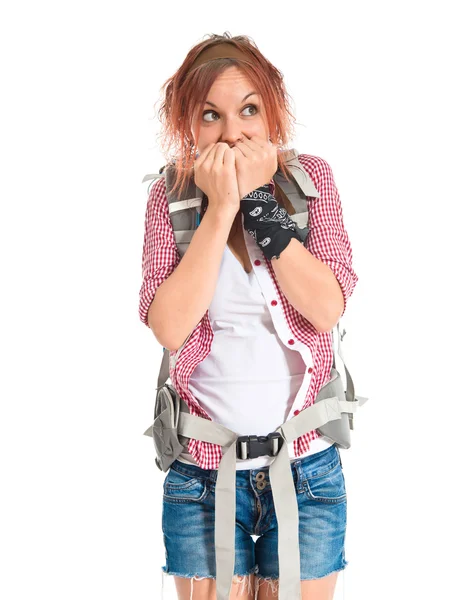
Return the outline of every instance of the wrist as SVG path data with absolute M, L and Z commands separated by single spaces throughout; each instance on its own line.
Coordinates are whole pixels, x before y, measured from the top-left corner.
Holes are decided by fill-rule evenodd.
M 302 243 L 300 236 L 296 230 L 283 228 L 278 224 L 274 224 L 274 226 L 268 229 L 267 228 L 254 230 L 254 235 L 252 234 L 262 252 L 267 260 L 277 259 L 290 243 L 291 239 L 295 238 Z
M 217 208 L 212 208 L 209 205 L 205 213 L 205 219 L 208 215 L 208 220 L 212 221 L 214 227 L 218 227 L 225 228 L 229 227 L 230 229 L 238 212 L 231 208 L 227 207 L 223 209 L 219 207 Z
M 260 186 L 243 196 L 242 200 L 251 198 L 252 199 L 258 199 L 262 198 L 263 199 L 268 200 L 268 195 L 272 197 L 273 197 L 270 192 L 270 184 L 268 183 L 261 186 Z M 267 197 L 264 197 L 266 193 Z

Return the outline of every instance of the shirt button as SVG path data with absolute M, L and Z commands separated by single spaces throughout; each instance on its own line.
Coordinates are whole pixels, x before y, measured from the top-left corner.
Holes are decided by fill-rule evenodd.
M 276 300 L 272 300 L 271 303 L 272 306 L 276 306 L 277 305 L 277 301 Z
M 258 266 L 261 264 L 261 261 L 257 259 L 254 261 L 254 263 L 257 267 Z
M 288 340 L 288 344 L 293 345 L 295 343 L 293 339 L 289 339 L 291 340 Z
M 312 373 L 313 372 L 313 368 L 309 367 L 311 368 L 308 368 L 308 373 Z
M 298 415 L 300 411 L 299 410 L 295 410 L 294 413 L 295 417 L 296 416 Z

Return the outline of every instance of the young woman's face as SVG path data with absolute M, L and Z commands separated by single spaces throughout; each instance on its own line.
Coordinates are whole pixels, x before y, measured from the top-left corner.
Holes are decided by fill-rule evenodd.
M 199 136 L 197 149 L 200 154 L 206 146 L 212 143 L 226 142 L 231 148 L 237 140 L 241 138 L 241 132 L 250 138 L 254 135 L 259 135 L 268 141 L 268 131 L 262 99 L 258 94 L 250 94 L 256 91 L 254 87 L 240 70 L 233 66 L 225 70 L 214 82 L 208 94 L 206 103 L 194 117 L 192 122 L 191 131 L 194 141 L 199 127 Z

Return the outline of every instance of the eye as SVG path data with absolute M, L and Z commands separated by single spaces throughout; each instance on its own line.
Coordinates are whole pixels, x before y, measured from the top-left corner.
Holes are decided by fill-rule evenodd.
M 255 110 L 255 115 L 257 111 L 258 113 L 258 110 L 256 106 L 254 105 L 247 105 L 243 110 L 247 109 L 248 108 L 254 108 Z M 250 114 L 249 116 L 251 116 Z
M 210 122 L 212 122 L 212 118 L 211 120 L 205 119 L 206 114 L 207 115 L 214 114 L 219 114 L 212 110 L 209 111 L 205 111 L 203 114 L 203 121 Z
M 212 110 L 208 110 L 203 113 L 203 121 L 207 122 L 208 123 L 213 122 L 213 119 L 205 119 L 206 115 L 214 114 L 218 116 L 219 117 L 218 113 L 216 111 Z M 256 105 L 251 104 L 244 107 L 243 111 L 250 108 L 255 109 L 255 113 L 250 114 L 244 116 L 252 116 L 258 112 L 258 109 Z

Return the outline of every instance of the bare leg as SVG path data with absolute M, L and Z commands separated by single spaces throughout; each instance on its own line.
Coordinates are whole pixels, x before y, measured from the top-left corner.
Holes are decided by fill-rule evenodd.
M 216 600 L 216 580 L 209 578 L 201 578 L 197 577 L 189 578 L 174 576 L 176 588 L 178 596 L 178 600 Z M 242 576 L 234 575 L 231 589 L 230 600 L 255 600 L 255 574 Z
M 302 600 L 333 600 L 334 597 L 335 587 L 339 572 L 334 572 L 327 576 L 317 579 L 301 581 L 301 586 Z M 264 579 L 257 577 L 256 584 L 256 600 L 278 600 L 278 580 Z

